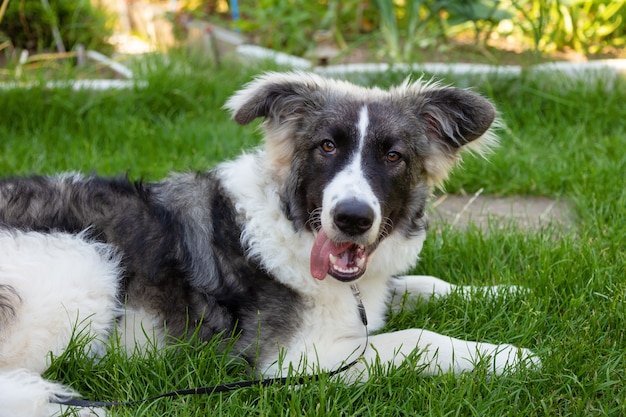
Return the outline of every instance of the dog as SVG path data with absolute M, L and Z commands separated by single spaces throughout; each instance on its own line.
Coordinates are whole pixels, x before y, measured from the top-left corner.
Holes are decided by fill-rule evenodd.
M 474 92 L 422 81 L 407 81 L 388 90 L 358 86 L 304 72 L 262 74 L 234 94 L 225 105 L 236 123 L 246 125 L 263 118 L 264 145 L 206 172 L 175 174 L 160 182 L 146 183 L 76 174 L 7 178 L 0 181 L 0 402 L 6 415 L 48 415 L 54 407 L 48 400 L 72 394 L 69 389 L 41 378 L 49 357 L 61 354 L 76 331 L 88 334 L 90 352 L 102 352 L 112 333 L 130 350 L 148 343 L 165 344 L 169 338 L 186 338 L 194 332 L 201 341 L 233 335 L 232 352 L 250 363 L 260 375 L 280 375 L 290 367 L 305 363 L 301 372 L 333 371 L 358 358 L 342 375 L 347 382 L 365 380 L 373 362 L 389 369 L 416 353 L 415 370 L 425 374 L 470 371 L 483 362 L 491 373 L 500 374 L 516 366 L 538 366 L 539 361 L 530 350 L 508 345 L 460 340 L 417 328 L 376 334 L 384 326 L 390 303 L 397 306 L 409 299 L 426 299 L 465 290 L 469 295 L 477 289 L 456 286 L 430 276 L 402 276 L 416 264 L 427 232 L 427 203 L 434 188 L 443 184 L 465 149 L 484 154 L 498 142 L 492 128 L 498 117 L 492 102 Z

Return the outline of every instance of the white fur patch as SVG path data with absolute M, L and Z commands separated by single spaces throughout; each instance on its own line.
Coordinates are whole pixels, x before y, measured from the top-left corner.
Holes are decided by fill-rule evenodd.
M 0 370 L 24 367 L 32 371 L 43 372 L 48 365 L 47 360 L 49 352 L 56 356 L 60 355 L 72 337 L 84 337 L 91 341 L 88 346 L 95 353 L 102 353 L 102 343 L 108 338 L 113 320 L 118 310 L 117 296 L 119 271 L 118 259 L 110 245 L 85 240 L 84 236 L 58 233 L 46 234 L 31 232 L 2 232 L 0 236 L 0 283 L 14 288 L 22 303 L 17 307 L 15 320 L 0 331 Z
M 364 105 L 361 109 L 359 116 L 359 120 L 357 125 L 359 133 L 359 137 L 358 152 L 361 152 L 364 146 L 367 134 L 367 129 L 369 125 L 369 119 L 368 108 Z
M 347 200 L 355 200 L 367 204 L 374 211 L 374 220 L 372 226 L 360 239 L 364 240 L 357 243 L 364 245 L 372 244 L 377 238 L 382 219 L 380 203 L 373 191 L 363 172 L 362 153 L 366 143 L 369 120 L 367 107 L 363 106 L 359 114 L 359 118 L 356 126 L 359 132 L 359 140 L 356 148 L 354 149 L 350 163 L 340 172 L 335 177 L 324 189 L 321 216 L 322 227 L 332 240 L 339 240 L 339 232 L 333 221 L 334 209 L 338 203 Z
M 59 406 L 51 405 L 47 401 L 50 396 L 68 396 L 71 391 L 57 384 L 46 381 L 36 374 L 46 370 L 50 355 L 59 356 L 73 337 L 86 342 L 89 354 L 98 355 L 103 353 L 104 344 L 108 339 L 115 316 L 120 312 L 117 297 L 119 273 L 119 260 L 111 246 L 87 240 L 84 236 L 59 233 L 45 234 L 33 232 L 0 232 L 0 284 L 13 289 L 19 298 L 19 302 L 14 306 L 14 315 L 8 318 L 6 327 L 0 328 L 0 417 L 47 416 L 60 411 Z

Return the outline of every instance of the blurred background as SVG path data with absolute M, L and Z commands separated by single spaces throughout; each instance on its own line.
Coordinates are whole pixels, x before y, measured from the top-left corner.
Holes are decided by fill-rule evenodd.
M 366 62 L 457 62 L 528 65 L 555 60 L 580 61 L 607 58 L 623 58 L 626 41 L 626 1 L 586 0 L 322 0 L 168 0 L 164 1 L 134 0 L 2 0 L 0 11 L 0 64 L 4 79 L 14 78 L 25 70 L 53 65 L 75 65 L 87 51 L 94 51 L 119 60 L 125 54 L 167 50 L 171 48 L 192 47 L 196 53 L 219 59 L 243 44 L 253 45 L 305 58 L 315 65 Z M 60 64 L 63 59 L 72 59 L 69 64 Z

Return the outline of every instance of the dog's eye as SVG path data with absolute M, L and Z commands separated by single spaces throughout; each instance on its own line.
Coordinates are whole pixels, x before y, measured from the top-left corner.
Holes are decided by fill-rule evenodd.
M 329 140 L 322 141 L 321 148 L 325 153 L 330 154 L 334 154 L 336 151 L 336 147 L 335 143 Z
M 398 162 L 401 158 L 401 154 L 399 152 L 391 151 L 386 154 L 385 158 L 387 162 L 392 163 Z

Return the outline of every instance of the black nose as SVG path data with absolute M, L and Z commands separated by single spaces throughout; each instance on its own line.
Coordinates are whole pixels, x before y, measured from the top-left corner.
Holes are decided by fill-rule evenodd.
M 343 232 L 353 236 L 361 234 L 369 230 L 372 226 L 374 219 L 374 210 L 367 204 L 361 201 L 354 199 L 350 199 L 338 203 L 335 209 L 333 219 L 336 226 Z

